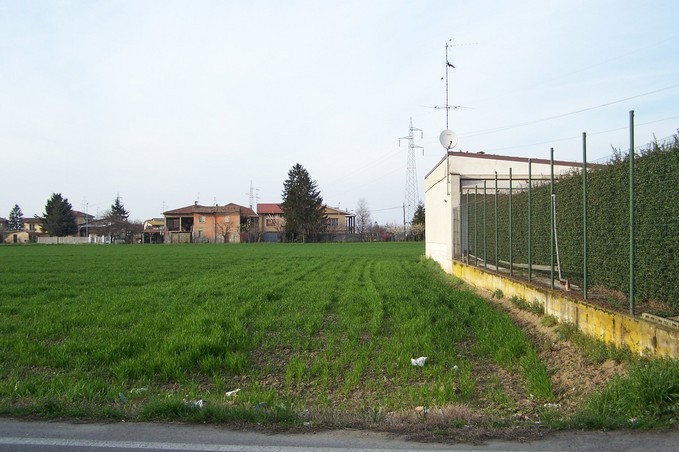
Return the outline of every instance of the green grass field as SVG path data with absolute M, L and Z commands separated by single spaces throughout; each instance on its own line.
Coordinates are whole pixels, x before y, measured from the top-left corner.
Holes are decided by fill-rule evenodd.
M 424 256 L 422 243 L 289 245 L 275 244 L 153 246 L 0 246 L 0 415 L 134 419 L 176 419 L 223 422 L 297 423 L 313 420 L 340 426 L 357 420 L 375 424 L 397 413 L 421 413 L 458 407 L 461 419 L 448 420 L 453 427 L 482 412 L 496 419 L 512 416 L 521 400 L 531 399 L 544 404 L 554 399 L 549 373 L 530 341 L 509 317 L 460 285 Z M 661 407 L 675 402 L 676 364 L 659 370 L 669 382 L 648 399 L 664 398 Z M 589 408 L 596 417 L 601 405 L 611 406 L 610 398 L 625 381 L 616 379 L 616 385 Z M 412 367 L 410 358 L 430 357 L 425 367 Z
M 363 413 L 378 419 L 380 413 L 408 411 L 417 406 L 444 406 L 471 402 L 482 395 L 476 374 L 483 364 L 503 368 L 529 393 L 546 401 L 552 397 L 549 374 L 524 334 L 504 315 L 493 310 L 484 300 L 468 292 L 455 290 L 436 265 L 423 258 L 422 243 L 381 244 L 122 246 L 0 246 L 3 270 L 0 276 L 0 413 L 149 419 L 168 418 L 203 418 L 222 420 L 295 421 L 301 412 Z M 412 367 L 410 358 L 430 357 L 426 367 Z M 192 401 L 205 401 L 202 409 L 193 409 Z M 502 394 L 498 397 L 511 406 L 513 398 Z M 224 394 L 239 388 L 235 397 Z

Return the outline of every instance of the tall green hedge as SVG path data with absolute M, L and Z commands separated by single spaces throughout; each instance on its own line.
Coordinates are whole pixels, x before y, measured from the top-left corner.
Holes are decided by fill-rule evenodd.
M 635 158 L 635 221 L 635 295 L 638 300 L 658 300 L 679 308 L 679 136 L 675 136 L 671 143 L 663 145 L 652 143 Z M 588 245 L 588 286 L 596 285 L 628 293 L 629 281 L 629 156 L 618 155 L 606 165 L 589 166 L 587 179 Z M 559 252 L 564 276 L 575 284 L 581 284 L 583 277 L 583 203 L 581 171 L 558 177 L 555 186 Z M 483 236 L 486 235 L 486 255 L 489 262 L 495 262 L 495 199 L 491 189 L 485 199 L 485 232 L 483 226 L 484 197 L 480 193 L 475 204 L 473 193 L 469 198 L 469 217 L 470 253 L 483 257 Z M 532 263 L 550 265 L 550 184 L 534 183 L 532 190 Z M 516 263 L 528 263 L 528 192 L 512 193 L 512 260 Z M 504 193 L 498 196 L 498 259 L 509 261 L 509 195 Z

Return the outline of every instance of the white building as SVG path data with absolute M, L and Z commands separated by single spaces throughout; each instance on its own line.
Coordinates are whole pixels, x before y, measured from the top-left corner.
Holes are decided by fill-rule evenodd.
M 525 189 L 528 184 L 530 164 L 531 180 L 536 181 L 549 181 L 551 176 L 550 161 L 545 159 L 532 159 L 475 153 L 455 152 L 449 151 L 441 160 L 425 177 L 426 255 L 439 263 L 446 272 L 451 273 L 453 259 L 462 259 L 467 252 L 466 235 L 466 206 L 463 200 L 463 194 L 477 190 L 482 193 L 485 180 L 487 193 L 495 191 L 496 179 L 498 190 L 505 191 L 509 189 L 510 170 L 512 175 L 512 187 L 516 189 Z M 576 162 L 554 161 L 554 172 L 555 176 L 580 168 L 581 164 Z

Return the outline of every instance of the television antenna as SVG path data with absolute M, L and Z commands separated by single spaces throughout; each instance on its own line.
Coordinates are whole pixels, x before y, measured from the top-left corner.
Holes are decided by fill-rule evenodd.
M 449 113 L 451 108 L 455 109 L 462 108 L 459 106 L 451 106 L 449 103 L 449 68 L 455 69 L 455 66 L 449 62 L 448 53 L 448 49 L 453 45 L 449 43 L 453 40 L 449 39 L 445 45 L 445 90 L 446 94 L 445 101 L 445 105 L 441 107 L 437 106 L 433 108 L 444 108 L 446 111 L 446 129 L 441 133 L 439 138 L 442 146 L 448 150 L 454 148 L 457 144 L 458 140 L 457 136 L 449 127 Z

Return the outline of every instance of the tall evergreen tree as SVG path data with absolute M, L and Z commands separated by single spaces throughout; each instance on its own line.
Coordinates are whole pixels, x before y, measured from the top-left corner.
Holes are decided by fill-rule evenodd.
M 20 207 L 16 203 L 9 215 L 8 223 L 8 227 L 10 231 L 18 231 L 23 230 L 24 226 L 24 221 L 23 214 Z
M 129 211 L 125 209 L 125 208 L 121 200 L 118 194 L 109 211 L 110 218 L 114 218 L 120 221 L 127 221 L 129 215 Z
M 50 236 L 62 237 L 68 235 L 76 233 L 78 229 L 72 207 L 67 198 L 63 198 L 60 193 L 53 193 L 46 204 L 42 219 L 42 223 L 43 231 L 47 232 Z
M 125 239 L 126 243 L 130 241 L 132 234 L 131 230 L 132 230 L 131 226 L 128 221 L 129 213 L 122 202 L 119 195 L 117 195 L 114 202 L 105 215 L 104 220 L 106 221 L 108 233 L 111 238 Z
M 302 242 L 313 240 L 315 235 L 323 231 L 326 225 L 325 209 L 322 197 L 315 181 L 313 181 L 305 168 L 301 164 L 296 164 L 289 171 L 282 195 L 283 202 L 281 206 L 284 213 L 286 235 L 293 241 L 301 240 Z

